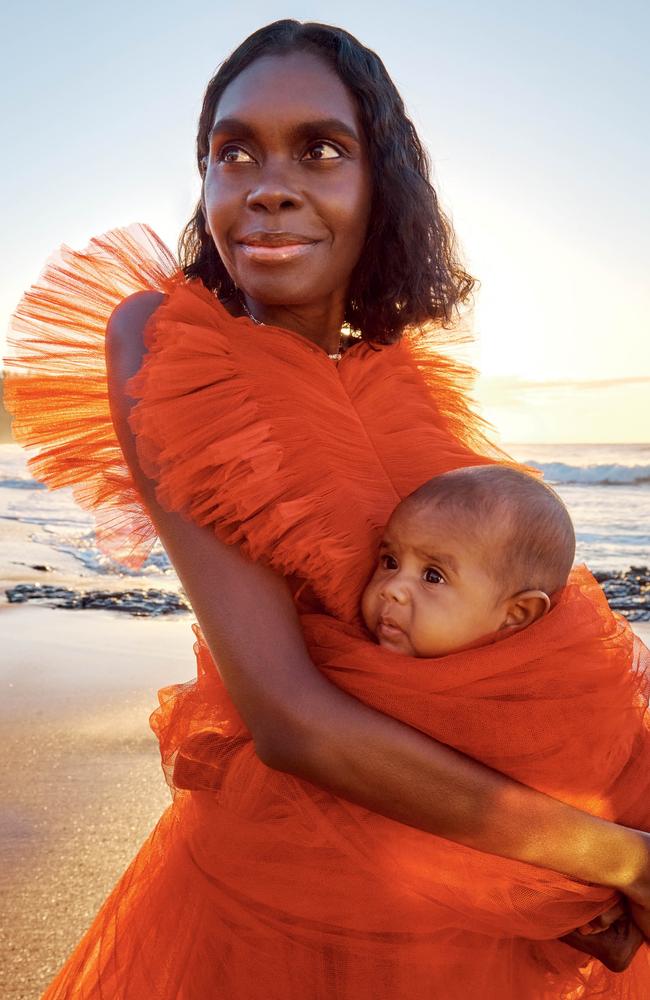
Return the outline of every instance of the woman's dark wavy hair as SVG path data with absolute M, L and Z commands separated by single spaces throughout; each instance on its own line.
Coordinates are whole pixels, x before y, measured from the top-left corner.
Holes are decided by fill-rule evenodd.
M 351 277 L 344 321 L 365 339 L 384 344 L 398 339 L 406 327 L 431 323 L 445 327 L 451 326 L 461 303 L 468 299 L 475 282 L 459 263 L 453 228 L 439 207 L 437 195 L 430 181 L 430 162 L 402 101 L 380 58 L 346 31 L 336 27 L 287 19 L 277 21 L 254 32 L 225 60 L 207 86 L 198 126 L 197 153 L 199 171 L 208 152 L 208 137 L 221 96 L 231 81 L 259 57 L 309 51 L 323 59 L 335 72 L 356 99 L 367 143 L 372 175 L 371 211 L 366 243 Z M 237 292 L 206 228 L 201 202 L 181 236 L 179 246 L 181 265 L 187 277 L 199 278 L 223 300 Z

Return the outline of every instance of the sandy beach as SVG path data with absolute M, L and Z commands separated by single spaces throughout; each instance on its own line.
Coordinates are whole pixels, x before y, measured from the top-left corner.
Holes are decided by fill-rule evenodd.
M 0 838 L 0 890 L 3 900 L 3 917 L 0 933 L 0 996 L 5 1000 L 33 1000 L 39 996 L 89 923 L 106 895 L 170 801 L 148 717 L 157 703 L 156 690 L 165 684 L 190 678 L 193 673 L 191 614 L 171 619 L 138 619 L 112 611 L 79 611 L 0 605 L 1 685 L 0 717 L 3 739 Z
M 166 684 L 193 676 L 191 614 L 165 619 L 137 619 L 113 611 L 74 611 L 2 604 L 0 608 L 0 638 L 2 649 L 0 718 L 3 732 L 3 804 L 0 831 L 1 856 L 0 887 L 5 905 L 1 935 L 0 996 L 5 1000 L 36 1000 L 92 919 L 99 906 L 170 800 L 159 764 L 156 742 L 148 727 L 148 716 L 156 703 L 156 689 Z M 636 629 L 650 643 L 650 625 L 642 624 Z
M 179 581 L 164 559 L 151 562 L 136 574 L 125 572 L 96 549 L 91 519 L 77 509 L 70 496 L 35 488 L 15 448 L 0 448 L 5 464 L 0 480 L 0 661 L 3 790 L 0 817 L 0 890 L 4 903 L 0 934 L 0 997 L 4 1000 L 37 1000 L 93 918 L 96 911 L 170 801 L 148 717 L 156 705 L 158 688 L 194 677 L 192 613 L 161 614 L 159 603 L 137 618 L 125 611 L 124 594 L 131 589 L 178 595 Z M 31 585 L 68 589 L 87 598 L 93 591 L 109 592 L 122 601 L 122 610 L 68 610 L 46 606 L 48 599 L 10 604 L 6 592 Z M 633 625 L 650 645 L 650 621 Z

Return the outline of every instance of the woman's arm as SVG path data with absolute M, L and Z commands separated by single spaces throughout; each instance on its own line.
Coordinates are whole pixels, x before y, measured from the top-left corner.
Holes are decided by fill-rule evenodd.
M 247 561 L 236 547 L 220 543 L 211 532 L 162 509 L 155 499 L 154 484 L 141 471 L 127 417 L 134 402 L 126 395 L 125 384 L 141 365 L 144 349 L 142 330 L 161 299 L 157 293 L 143 293 L 126 300 L 112 316 L 106 339 L 112 415 L 125 457 L 170 558 L 179 575 L 231 697 L 252 734 L 259 757 L 268 765 L 294 774 L 390 818 L 483 851 L 557 870 L 571 876 L 620 889 L 644 905 L 650 898 L 650 836 L 592 817 L 500 774 L 405 725 L 366 706 L 332 685 L 314 666 L 303 641 L 300 625 L 286 582 L 266 567 Z

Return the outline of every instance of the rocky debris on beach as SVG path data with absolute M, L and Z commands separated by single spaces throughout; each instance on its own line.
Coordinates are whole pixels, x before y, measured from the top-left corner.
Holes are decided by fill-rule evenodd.
M 191 607 L 184 593 L 150 588 L 145 590 L 135 588 L 123 591 L 94 590 L 80 591 L 54 585 L 26 583 L 16 585 L 6 590 L 8 603 L 38 602 L 47 606 L 78 609 L 85 608 L 100 608 L 126 612 L 136 616 L 155 616 L 192 611 Z M 633 566 L 625 571 L 598 571 L 593 574 L 601 585 L 611 607 L 623 615 L 631 622 L 650 621 L 650 569 L 646 566 Z
M 9 603 L 37 602 L 46 606 L 73 609 L 96 608 L 127 612 L 134 616 L 144 617 L 157 616 L 192 611 L 189 603 L 183 594 L 159 589 L 131 589 L 123 591 L 94 590 L 80 591 L 54 585 L 25 583 L 16 585 L 6 590 L 7 599 Z
M 594 577 L 601 585 L 611 608 L 624 616 L 631 622 L 641 622 L 650 621 L 650 569 L 646 566 L 632 566 L 627 571 L 615 572 L 598 571 L 594 573 Z

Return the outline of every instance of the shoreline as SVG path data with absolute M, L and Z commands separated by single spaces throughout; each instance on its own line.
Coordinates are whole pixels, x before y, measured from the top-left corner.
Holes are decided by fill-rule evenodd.
M 139 617 L 153 617 L 193 613 L 182 587 L 149 587 L 107 588 L 97 587 L 98 576 L 93 579 L 94 586 L 87 585 L 79 586 L 81 580 L 63 579 L 47 564 L 25 564 L 37 575 L 25 582 L 13 580 L 9 586 L 2 582 L 6 603 L 13 605 L 35 604 L 44 607 L 80 610 L 91 609 L 103 609 L 120 612 Z M 631 622 L 650 622 L 650 568 L 646 566 L 630 566 L 627 570 L 613 571 L 595 571 L 593 575 L 604 591 L 611 608 L 626 617 Z M 54 576 L 53 582 L 44 582 L 45 573 Z

